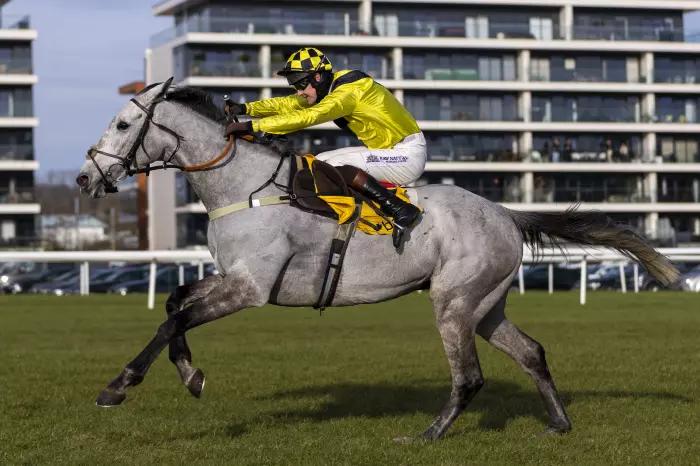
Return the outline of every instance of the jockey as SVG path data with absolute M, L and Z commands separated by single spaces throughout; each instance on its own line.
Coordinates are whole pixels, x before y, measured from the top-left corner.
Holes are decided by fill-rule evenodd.
M 247 134 L 260 131 L 275 134 L 286 134 L 319 124 L 331 121 L 355 134 L 365 146 L 342 148 L 318 154 L 316 158 L 337 167 L 350 186 L 378 203 L 383 213 L 395 219 L 394 246 L 398 249 L 405 238 L 404 234 L 419 222 L 421 215 L 418 208 L 401 200 L 376 180 L 382 180 L 398 185 L 405 185 L 416 181 L 423 172 L 426 160 L 426 144 L 425 139 L 414 118 L 388 90 L 361 71 L 345 70 L 333 72 L 331 63 L 320 50 L 313 48 L 302 48 L 290 56 L 284 68 L 279 72 L 297 92 L 293 95 L 240 104 L 227 104 L 227 113 L 248 115 L 260 118 L 252 121 L 228 124 L 225 136 Z

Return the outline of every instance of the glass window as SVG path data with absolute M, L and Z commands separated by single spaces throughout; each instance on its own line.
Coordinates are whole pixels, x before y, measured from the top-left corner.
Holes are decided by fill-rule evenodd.
M 0 160 L 29 160 L 33 159 L 33 134 L 31 129 L 4 129 L 0 131 Z
M 450 134 L 427 132 L 426 137 L 428 148 L 429 159 L 436 161 L 515 161 L 519 160 L 516 134 L 486 133 L 464 133 Z
M 0 47 L 0 74 L 31 74 L 32 72 L 31 46 L 25 43 L 10 43 L 3 43 Z
M 247 77 L 258 77 L 262 76 L 259 61 L 259 50 L 254 47 L 240 47 L 232 48 L 224 46 L 194 46 L 189 45 L 177 47 L 174 51 L 175 80 L 181 80 L 191 76 L 224 76 Z
M 579 95 L 575 96 L 569 95 L 552 94 L 548 95 L 534 95 L 532 103 L 532 121 L 550 121 L 573 122 L 579 121 L 602 122 L 636 122 L 640 120 L 640 100 L 638 96 L 592 95 Z
M 642 160 L 642 137 L 638 134 L 565 134 L 535 133 L 533 140 L 533 149 L 529 159 L 535 162 L 629 162 Z
M 655 41 L 684 41 L 683 22 L 683 13 L 678 11 L 657 11 L 651 12 L 643 10 L 630 10 L 623 13 L 619 11 L 612 12 L 608 11 L 582 8 L 577 8 L 574 17 L 574 35 L 575 39 L 596 40 L 632 40 Z
M 7 88 L 0 88 L 0 116 L 5 117 L 31 117 L 33 114 L 31 88 L 27 87 Z
M 679 84 L 686 83 L 691 84 L 696 83 L 700 83 L 700 57 L 688 56 L 665 56 L 657 54 L 655 58 L 654 71 L 654 78 L 655 82 L 664 83 L 674 83 Z

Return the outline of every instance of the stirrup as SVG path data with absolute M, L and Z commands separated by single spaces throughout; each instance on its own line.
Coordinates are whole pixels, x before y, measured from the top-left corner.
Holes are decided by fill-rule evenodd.
M 406 227 L 401 226 L 393 222 L 392 241 L 393 245 L 398 253 L 402 252 L 404 243 L 410 239 L 410 233 L 416 225 L 418 225 L 422 219 L 423 215 L 424 214 L 420 213 L 411 224 Z

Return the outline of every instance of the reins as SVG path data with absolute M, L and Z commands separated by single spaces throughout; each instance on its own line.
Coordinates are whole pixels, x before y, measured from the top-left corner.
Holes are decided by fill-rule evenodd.
M 154 120 L 154 110 L 158 103 L 167 100 L 164 94 L 169 86 L 170 79 L 163 87 L 162 93 L 155 97 L 147 108 L 134 98 L 129 100 L 144 113 L 146 117 L 137 137 L 126 156 L 110 153 L 94 148 L 90 148 L 87 153 L 87 158 L 92 161 L 103 180 L 106 192 L 113 193 L 118 192 L 111 170 L 112 166 L 121 166 L 129 177 L 143 172 L 148 176 L 152 171 L 172 168 L 187 172 L 209 171 L 227 166 L 235 158 L 237 150 L 234 136 L 229 136 L 227 144 L 220 153 L 210 160 L 201 164 L 189 165 L 178 165 L 171 162 L 181 147 L 181 143 L 185 138 L 173 130 L 159 123 Z M 138 167 L 136 156 L 137 151 L 140 147 L 149 159 L 151 158 L 144 145 L 145 138 L 151 124 L 176 138 L 176 147 L 166 159 L 164 149 L 161 165 L 152 165 L 157 161 L 149 162 L 145 167 Z M 95 159 L 97 153 L 120 161 L 110 166 L 105 173 Z

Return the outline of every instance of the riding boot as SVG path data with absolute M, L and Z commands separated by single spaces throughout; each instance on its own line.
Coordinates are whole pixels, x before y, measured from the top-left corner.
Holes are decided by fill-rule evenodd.
M 360 169 L 356 169 L 355 175 L 352 179 L 350 185 L 355 189 L 366 195 L 372 200 L 378 202 L 381 212 L 392 218 L 395 227 L 392 235 L 394 247 L 399 250 L 406 239 L 410 231 L 419 221 L 421 217 L 421 211 L 413 205 L 404 201 L 383 186 L 374 178 Z

